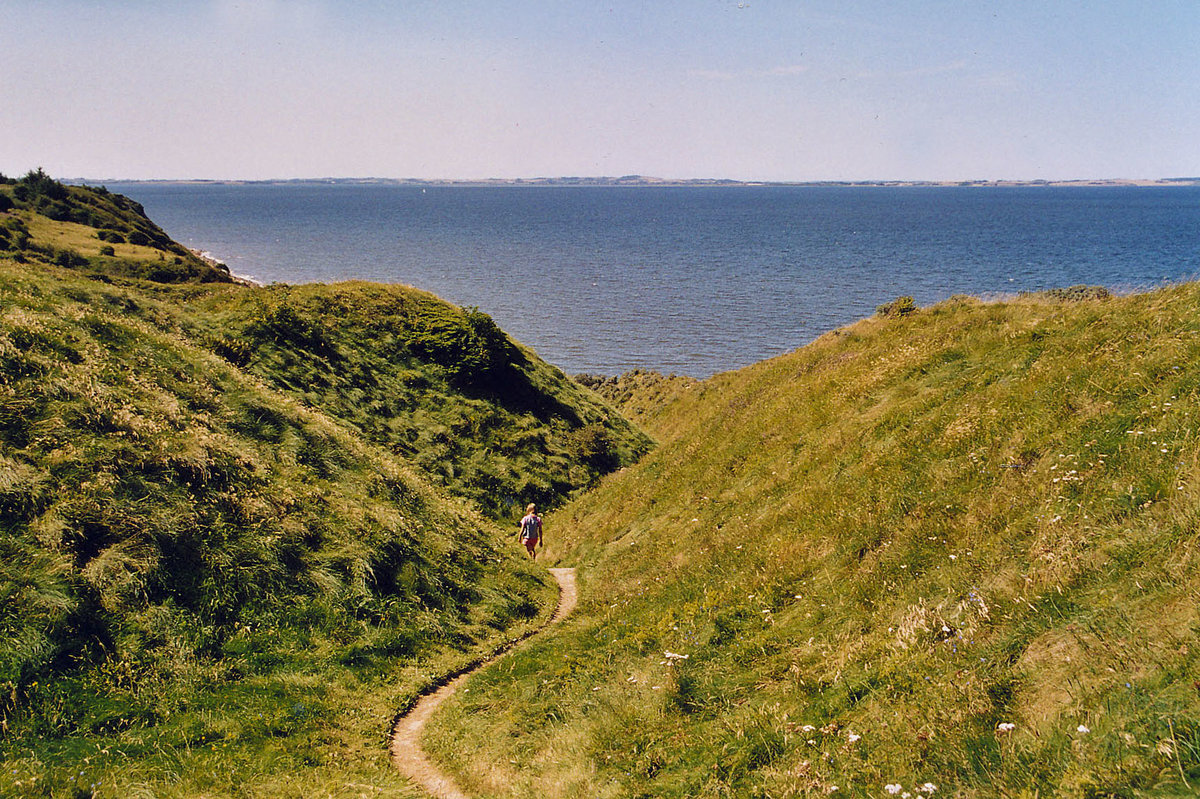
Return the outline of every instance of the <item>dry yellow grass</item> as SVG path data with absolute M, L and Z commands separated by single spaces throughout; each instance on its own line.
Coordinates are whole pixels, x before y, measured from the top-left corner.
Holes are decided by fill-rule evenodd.
M 25 211 L 15 211 L 15 215 L 25 221 L 33 244 L 52 247 L 58 250 L 70 250 L 87 257 L 99 256 L 101 248 L 107 246 L 113 248 L 115 257 L 146 261 L 159 260 L 165 257 L 161 251 L 152 247 L 124 243 L 110 244 L 99 239 L 95 228 L 76 223 L 52 220 L 44 216 Z

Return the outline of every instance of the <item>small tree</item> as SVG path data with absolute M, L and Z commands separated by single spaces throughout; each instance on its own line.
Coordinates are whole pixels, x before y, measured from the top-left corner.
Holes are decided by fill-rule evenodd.
M 66 186 L 50 177 L 42 168 L 38 167 L 25 175 L 18 183 L 18 187 L 23 187 L 29 196 L 43 196 L 55 200 L 65 200 L 68 194 Z

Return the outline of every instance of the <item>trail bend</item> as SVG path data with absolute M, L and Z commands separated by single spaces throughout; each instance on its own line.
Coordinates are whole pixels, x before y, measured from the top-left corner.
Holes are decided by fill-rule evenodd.
M 416 782 L 437 799 L 471 799 L 453 781 L 451 777 L 439 769 L 426 755 L 420 745 L 420 737 L 425 725 L 439 706 L 456 693 L 468 677 L 508 654 L 519 641 L 511 644 L 499 653 L 461 673 L 434 691 L 425 695 L 405 714 L 398 719 L 393 729 L 390 746 L 392 762 L 400 772 Z M 541 634 L 571 613 L 578 602 L 574 568 L 551 568 L 550 572 L 558 583 L 560 591 L 558 605 L 550 621 L 533 635 Z

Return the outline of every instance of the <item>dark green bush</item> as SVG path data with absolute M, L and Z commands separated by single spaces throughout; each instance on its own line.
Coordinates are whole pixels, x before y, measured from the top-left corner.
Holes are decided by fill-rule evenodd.
M 448 306 L 429 306 L 422 309 L 415 319 L 409 344 L 417 354 L 446 368 L 454 378 L 469 384 L 484 385 L 490 383 L 509 362 L 510 345 L 507 338 L 490 317 L 476 308 L 459 309 Z
M 568 443 L 568 455 L 576 462 L 580 463 L 601 474 L 606 474 L 616 469 L 620 464 L 620 459 L 609 432 L 601 422 L 592 422 L 571 433 Z
M 56 253 L 54 257 L 54 263 L 65 268 L 74 268 L 87 266 L 88 262 L 86 258 L 72 251 L 62 250 Z
M 290 343 L 310 352 L 327 356 L 334 355 L 337 351 L 320 323 L 303 317 L 289 304 L 283 303 L 270 308 L 263 308 L 251 321 L 246 330 L 247 334 L 261 341 L 269 341 L 276 344 Z
M 904 317 L 918 309 L 911 296 L 899 296 L 890 302 L 877 306 L 876 313 L 882 316 L 894 318 Z
M 114 248 L 110 245 L 105 245 L 100 248 L 100 255 L 105 256 L 115 256 L 115 252 Z
M 44 197 L 53 200 L 66 200 L 68 193 L 67 187 L 52 178 L 40 167 L 29 172 L 21 179 L 17 183 L 15 191 L 19 193 L 17 198 L 23 200 L 27 198 Z
M 32 204 L 33 209 L 45 216 L 56 221 L 73 221 L 72 216 L 72 209 L 65 201 L 54 199 L 43 195 L 34 197 Z
M 1062 302 L 1077 302 L 1091 300 L 1105 300 L 1112 297 L 1111 291 L 1102 286 L 1081 285 L 1064 288 L 1055 288 L 1038 292 L 1022 292 L 1020 296 L 1042 298 Z

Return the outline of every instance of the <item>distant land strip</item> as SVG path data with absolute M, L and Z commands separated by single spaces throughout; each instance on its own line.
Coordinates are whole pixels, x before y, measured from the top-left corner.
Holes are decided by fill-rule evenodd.
M 100 185 L 106 183 L 131 183 L 191 185 L 389 185 L 430 187 L 439 186 L 593 186 L 602 187 L 621 186 L 644 187 L 681 186 L 718 186 L 857 187 L 1115 187 L 1200 186 L 1200 177 L 1180 177 L 1153 179 L 1008 180 L 920 181 L 892 180 L 834 181 L 745 181 L 729 179 L 670 179 L 633 175 L 618 177 L 548 177 L 501 179 L 337 178 L 305 178 L 254 180 L 190 179 L 150 179 L 146 180 L 75 178 L 63 182 L 86 185 Z

